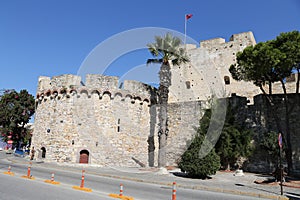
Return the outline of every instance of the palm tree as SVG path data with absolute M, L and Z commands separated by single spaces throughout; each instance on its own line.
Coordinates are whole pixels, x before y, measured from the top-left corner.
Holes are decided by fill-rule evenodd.
M 168 131 L 167 107 L 168 101 L 169 86 L 171 85 L 171 72 L 170 68 L 175 65 L 179 65 L 190 61 L 187 55 L 184 47 L 180 38 L 176 37 L 173 37 L 171 33 L 167 33 L 164 37 L 156 36 L 155 38 L 155 42 L 147 45 L 149 51 L 153 55 L 154 59 L 148 59 L 147 64 L 153 63 L 157 63 L 161 64 L 159 75 L 160 84 L 158 89 L 158 93 L 159 99 L 158 98 L 159 108 L 159 127 L 158 136 L 159 142 L 158 163 L 158 167 L 166 167 L 166 150 Z

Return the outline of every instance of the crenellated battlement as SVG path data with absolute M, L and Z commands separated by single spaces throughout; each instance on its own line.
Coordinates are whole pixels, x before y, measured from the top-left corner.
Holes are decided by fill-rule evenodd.
M 97 95 L 100 100 L 104 95 L 108 95 L 112 99 L 118 96 L 123 100 L 126 98 L 131 98 L 133 103 L 136 99 L 137 100 L 144 102 L 150 103 L 151 99 L 152 91 L 156 90 L 150 86 L 140 82 L 132 80 L 125 80 L 123 84 L 123 88 L 118 87 L 119 82 L 119 78 L 114 76 L 106 76 L 98 74 L 87 74 L 85 83 L 81 82 L 81 77 L 76 75 L 64 74 L 66 75 L 55 76 L 51 78 L 43 76 L 39 77 L 38 90 L 36 96 L 36 101 L 40 101 L 47 98 L 53 99 L 54 98 L 60 99 L 65 96 L 69 98 L 76 95 L 78 97 L 84 94 L 89 98 L 93 95 Z
M 200 42 L 200 48 L 206 48 L 208 49 L 213 48 L 217 48 L 221 46 L 226 46 L 227 44 L 230 48 L 231 45 L 240 45 L 247 46 L 256 44 L 256 42 L 253 33 L 249 31 L 250 32 L 246 32 L 237 34 L 233 34 L 228 42 L 226 42 L 224 38 L 215 38 L 207 40 L 204 40 Z

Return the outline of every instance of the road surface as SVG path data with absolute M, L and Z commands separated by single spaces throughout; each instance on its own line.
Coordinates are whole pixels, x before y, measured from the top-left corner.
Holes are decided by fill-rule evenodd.
M 90 173 L 86 169 L 84 187 L 92 189 L 92 192 L 89 193 L 72 189 L 72 186 L 80 186 L 82 171 L 75 168 L 70 168 L 65 170 L 41 166 L 35 163 L 31 167 L 31 174 L 36 180 L 29 180 L 21 178 L 22 175 L 27 175 L 28 163 L 12 163 L 6 162 L 4 158 L 0 156 L 0 199 L 7 200 L 11 199 L 16 200 L 20 199 L 25 200 L 50 200 L 81 199 L 97 199 L 101 200 L 112 199 L 108 194 L 119 194 L 120 184 L 123 183 L 124 195 L 132 197 L 136 200 L 156 200 L 171 199 L 172 193 L 172 186 L 170 186 L 125 180 L 100 176 L 94 173 Z M 177 188 L 177 200 L 221 200 L 225 199 L 238 200 L 258 200 L 259 198 L 207 191 Z M 55 175 L 55 181 L 60 182 L 60 185 L 53 185 L 44 183 L 44 180 L 49 180 L 53 172 Z M 4 175 L 3 172 L 7 171 L 9 164 L 15 175 L 15 176 Z

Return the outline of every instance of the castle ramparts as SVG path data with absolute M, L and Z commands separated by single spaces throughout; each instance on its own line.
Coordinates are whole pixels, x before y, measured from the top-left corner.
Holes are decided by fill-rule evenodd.
M 159 111 L 156 106 L 156 89 L 140 82 L 127 80 L 120 84 L 118 77 L 91 74 L 86 75 L 84 83 L 79 75 L 66 75 L 51 77 L 41 76 L 38 81 L 38 87 L 36 97 L 36 111 L 32 145 L 36 148 L 38 158 L 51 162 L 76 163 L 86 163 L 104 166 L 153 166 L 157 165 L 158 139 L 158 121 L 157 116 Z M 169 165 L 175 165 L 195 133 L 195 129 L 198 125 L 204 110 L 202 102 L 211 98 L 215 91 L 220 91 L 220 97 L 242 96 L 247 99 L 242 101 L 243 113 L 249 105 L 249 112 L 255 111 L 252 117 L 261 111 L 258 105 L 251 105 L 253 97 L 261 93 L 258 87 L 249 82 L 238 82 L 232 79 L 229 69 L 230 65 L 236 63 L 236 53 L 251 45 L 256 44 L 252 31 L 233 35 L 228 42 L 221 38 L 202 41 L 199 48 L 193 45 L 187 45 L 188 54 L 191 58 L 191 62 L 185 65 L 177 66 L 172 66 L 172 83 L 170 87 L 168 112 L 169 134 L 168 138 L 167 161 Z M 288 77 L 286 85 L 288 93 L 293 93 L 295 88 L 296 76 Z M 281 93 L 280 84 L 275 83 L 273 89 L 277 93 Z M 258 122 L 253 119 L 253 124 L 262 127 Z M 266 116 L 258 116 L 262 119 Z
M 125 80 L 123 84 L 123 88 L 118 87 L 119 83 L 118 77 L 98 75 L 99 74 L 88 74 L 86 77 L 86 83 L 83 83 L 80 76 L 65 74 L 67 75 L 56 76 L 52 78 L 43 76 L 39 77 L 38 90 L 36 96 L 37 100 L 41 100 L 47 97 L 60 99 L 65 94 L 67 98 L 76 94 L 78 96 L 84 93 L 90 98 L 94 94 L 98 95 L 100 100 L 104 94 L 108 94 L 112 100 L 115 96 L 119 96 L 122 98 L 120 99 L 129 98 L 133 101 L 137 100 L 140 101 L 144 101 L 150 103 L 150 95 L 149 90 L 150 86 L 140 82 L 132 80 Z

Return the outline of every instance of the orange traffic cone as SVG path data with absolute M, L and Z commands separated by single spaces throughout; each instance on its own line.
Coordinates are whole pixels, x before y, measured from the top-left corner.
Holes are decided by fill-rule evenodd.
M 74 186 L 71 188 L 84 191 L 89 192 L 90 192 L 93 190 L 89 188 L 85 188 L 84 185 L 84 174 L 85 170 L 82 170 L 82 173 L 81 182 L 80 186 Z
M 133 197 L 125 196 L 123 194 L 123 184 L 120 184 L 120 190 L 119 194 L 112 194 L 114 193 L 109 194 L 110 197 L 117 198 L 124 200 L 134 200 L 134 198 Z
M 6 172 L 4 172 L 4 174 L 11 175 L 13 176 L 14 174 L 15 173 L 11 172 L 11 166 L 9 164 L 8 171 Z
M 52 184 L 60 184 L 60 182 L 58 182 L 54 181 L 54 173 L 51 174 L 51 179 L 49 180 L 45 180 L 44 182 Z
M 27 171 L 27 175 L 24 175 L 20 177 L 25 178 L 33 180 L 35 179 L 31 174 L 31 167 L 32 163 L 30 161 Z
M 176 182 L 173 182 L 172 195 L 172 200 L 176 200 Z

